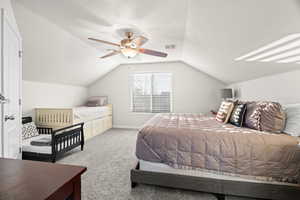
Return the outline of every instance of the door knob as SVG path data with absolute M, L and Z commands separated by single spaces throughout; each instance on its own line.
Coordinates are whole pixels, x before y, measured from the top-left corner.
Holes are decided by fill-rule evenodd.
M 6 98 L 1 94 L 0 95 L 0 104 L 6 104 L 10 102 L 10 100 Z
M 5 121 L 11 120 L 15 120 L 15 116 L 13 115 L 5 115 Z

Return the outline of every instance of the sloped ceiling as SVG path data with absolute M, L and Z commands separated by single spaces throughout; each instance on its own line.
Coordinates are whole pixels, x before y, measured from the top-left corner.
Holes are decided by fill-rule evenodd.
M 300 68 L 299 64 L 286 64 L 234 61 L 235 58 L 291 33 L 300 33 L 300 0 L 253 0 L 243 1 L 229 0 L 225 1 L 215 0 L 130 0 L 53 0 L 49 1 L 31 0 L 12 0 L 15 12 L 24 43 L 24 79 L 28 80 L 69 84 L 86 86 L 121 64 L 129 63 L 174 61 L 181 60 L 202 71 L 226 83 L 230 83 L 252 79 L 267 75 L 293 70 Z M 134 27 L 150 39 L 144 47 L 169 52 L 168 58 L 158 58 L 145 55 L 141 55 L 129 60 L 121 56 L 112 57 L 101 61 L 98 57 L 106 53 L 106 49 L 112 47 L 86 40 L 91 37 L 117 42 L 122 39 L 116 30 L 121 27 Z M 166 44 L 175 44 L 177 49 L 169 50 L 165 49 Z
M 243 81 L 260 77 L 292 70 L 300 69 L 300 64 L 283 64 L 256 62 L 234 61 L 235 58 L 252 51 L 292 33 L 300 33 L 300 1 L 298 0 L 238 0 L 228 0 L 224 1 L 216 0 L 191 0 L 189 5 L 185 39 L 182 59 L 191 65 L 227 83 Z

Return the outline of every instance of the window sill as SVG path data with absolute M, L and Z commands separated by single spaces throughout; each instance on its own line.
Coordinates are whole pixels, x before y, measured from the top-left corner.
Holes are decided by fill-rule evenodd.
M 158 114 L 156 113 L 142 112 L 136 112 L 130 111 L 131 114 L 140 115 L 138 114 L 143 115 L 149 115 Z
M 142 112 L 136 112 L 130 111 L 131 114 L 135 114 L 139 115 L 137 114 L 145 115 L 149 115 L 162 114 L 168 114 L 173 112 L 167 112 L 169 113 L 164 112 L 160 113 L 156 113 Z

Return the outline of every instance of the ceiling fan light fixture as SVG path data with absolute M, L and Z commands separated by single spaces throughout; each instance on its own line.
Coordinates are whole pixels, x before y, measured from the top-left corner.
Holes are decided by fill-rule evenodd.
M 121 51 L 124 56 L 128 58 L 132 58 L 136 56 L 138 53 L 139 52 L 135 49 L 129 48 L 122 48 Z
M 162 57 L 166 57 L 169 55 L 166 53 L 157 51 L 149 49 L 141 48 L 148 40 L 146 37 L 139 35 L 141 36 L 135 36 L 133 39 L 134 33 L 132 32 L 128 32 L 128 30 L 125 34 L 127 38 L 124 39 L 120 41 L 120 44 L 115 43 L 97 39 L 93 38 L 89 38 L 87 39 L 95 41 L 97 42 L 111 45 L 119 47 L 118 48 L 118 50 L 114 50 L 110 53 L 99 58 L 105 58 L 116 55 L 121 53 L 122 54 L 129 59 L 134 57 L 138 54 L 140 53 L 145 54 L 152 56 Z

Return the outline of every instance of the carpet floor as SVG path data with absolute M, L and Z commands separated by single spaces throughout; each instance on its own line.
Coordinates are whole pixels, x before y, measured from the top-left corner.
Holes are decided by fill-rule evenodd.
M 211 194 L 205 193 L 171 189 L 146 185 L 139 185 L 135 188 L 131 190 L 130 183 L 130 169 L 134 166 L 136 159 L 134 154 L 137 131 L 133 130 L 117 129 L 112 129 L 86 142 L 84 151 L 80 151 L 79 148 L 72 151 L 58 161 L 58 163 L 76 165 L 86 166 L 88 169 L 82 178 L 82 194 L 83 200 L 216 200 L 216 197 Z M 229 197 L 228 195 L 225 200 L 246 200 L 245 198 Z

